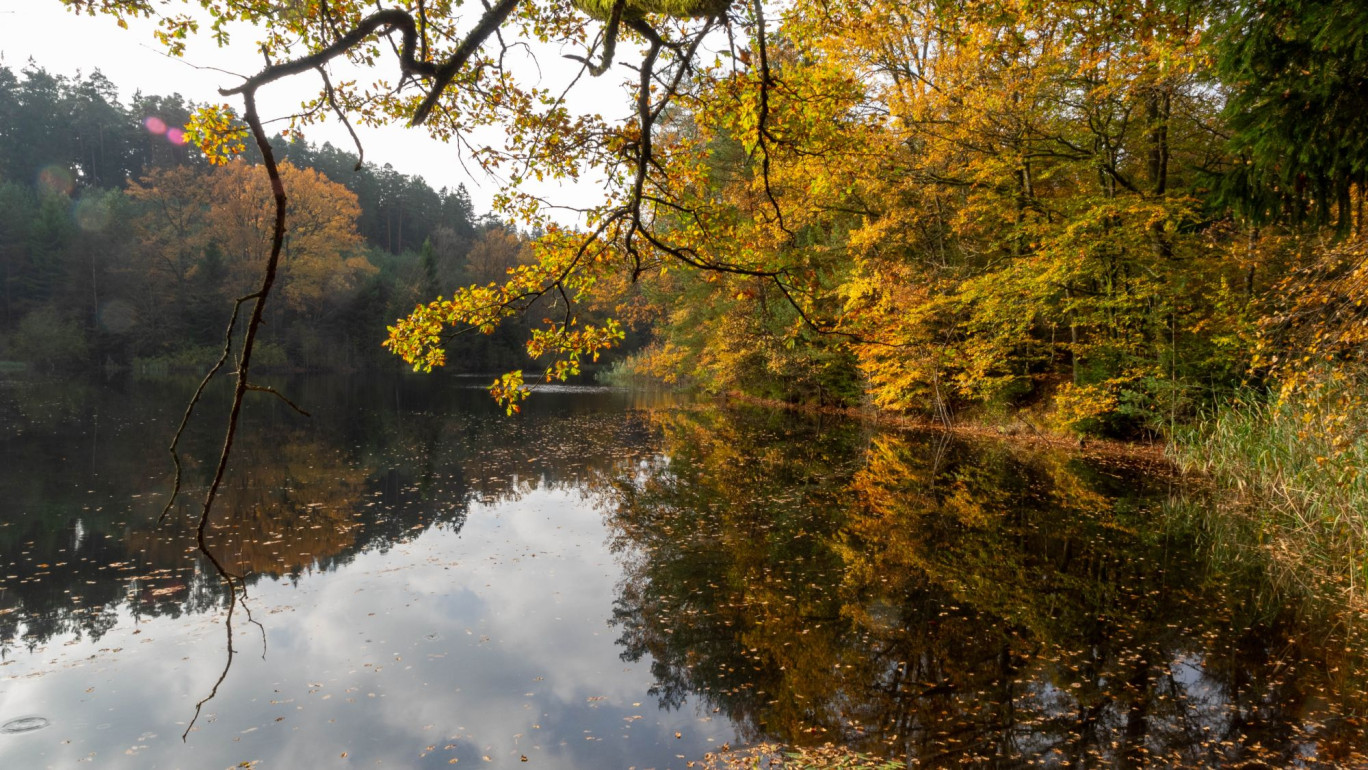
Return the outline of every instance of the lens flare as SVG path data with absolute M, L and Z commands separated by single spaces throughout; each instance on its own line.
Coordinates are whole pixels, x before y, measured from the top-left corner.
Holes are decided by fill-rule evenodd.
M 166 131 L 166 139 L 174 145 L 180 146 L 185 144 L 186 142 L 185 132 L 179 128 L 172 128 Z
M 56 194 L 69 195 L 75 187 L 75 179 L 71 170 L 63 166 L 54 164 L 46 166 L 39 170 L 37 182 L 40 189 L 46 194 Z
M 166 123 L 161 119 L 155 116 L 148 116 L 143 122 L 146 129 L 153 134 L 160 135 L 166 133 L 167 129 Z
M 73 214 L 76 224 L 83 230 L 87 232 L 100 232 L 106 228 L 111 218 L 111 209 L 108 199 L 103 196 L 89 197 L 84 195 L 75 205 Z
M 137 312 L 131 304 L 121 299 L 116 298 L 103 304 L 99 310 L 98 319 L 102 328 L 113 333 L 124 333 L 133 327 L 137 320 Z

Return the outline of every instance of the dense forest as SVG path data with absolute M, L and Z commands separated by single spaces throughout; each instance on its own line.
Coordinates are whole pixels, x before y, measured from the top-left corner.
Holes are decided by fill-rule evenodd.
M 194 110 L 180 100 L 137 96 L 124 108 L 99 76 L 69 82 L 34 69 L 6 75 L 0 90 L 3 302 L 5 357 L 47 366 L 157 362 L 216 344 L 217 324 L 270 250 L 269 188 L 249 164 L 275 154 L 293 207 L 280 255 L 284 289 L 269 304 L 262 361 L 297 367 L 358 366 L 375 359 L 376 336 L 393 323 L 387 346 L 417 368 L 512 369 L 492 389 L 511 408 L 524 396 L 520 339 L 552 379 L 609 350 L 621 351 L 629 329 L 650 329 L 650 341 L 617 372 L 797 403 L 889 410 L 952 423 L 975 419 L 1019 431 L 1170 441 L 1187 463 L 1216 471 L 1239 489 L 1277 489 L 1290 522 L 1321 522 L 1332 561 L 1361 560 L 1365 523 L 1346 514 L 1368 505 L 1364 284 L 1368 281 L 1363 215 L 1368 172 L 1368 5 L 1321 0 L 785 2 L 496 2 L 471 27 L 456 6 L 400 2 L 375 10 L 353 3 L 305 3 L 289 14 L 270 3 L 202 3 L 223 45 L 228 21 L 258 23 L 268 66 L 229 93 L 243 104 Z M 346 152 L 266 137 L 254 112 L 256 90 L 341 58 L 377 73 L 375 81 L 331 85 L 304 107 L 376 123 L 407 122 L 447 141 L 492 125 L 508 129 L 504 145 L 468 145 L 475 162 L 508 180 L 495 205 L 517 227 L 474 218 L 467 198 L 356 160 Z M 554 43 L 591 76 L 631 62 L 635 115 L 619 122 L 569 108 L 555 90 L 522 80 L 508 56 Z M 590 169 L 606 174 L 606 199 L 568 227 L 523 180 L 575 183 Z M 173 55 L 198 25 L 137 0 L 63 1 L 75 10 L 154 20 Z M 182 125 L 208 158 L 187 151 Z
M 947 422 L 1026 415 L 1056 431 L 1130 438 L 1163 438 L 1252 390 L 1284 389 L 1319 409 L 1359 375 L 1364 178 L 1368 165 L 1362 100 L 1368 78 L 1363 9 L 1330 2 L 867 2 L 837 5 L 811 0 L 764 12 L 764 6 L 643 7 L 677 19 L 705 17 L 750 36 L 725 46 L 714 61 L 682 55 L 710 38 L 708 25 L 688 28 L 649 57 L 659 79 L 638 120 L 615 126 L 574 119 L 558 105 L 540 107 L 536 90 L 459 93 L 456 104 L 511 127 L 515 148 L 483 159 L 570 179 L 587 163 L 609 168 L 611 201 L 587 213 L 583 230 L 549 229 L 535 245 L 535 259 L 498 288 L 474 287 L 419 310 L 391 336 L 390 346 L 420 368 L 444 362 L 440 329 L 490 326 L 521 311 L 522 298 L 550 293 L 654 327 L 653 343 L 628 368 L 664 379 L 794 402 L 872 407 L 925 415 Z M 534 347 L 570 360 L 612 347 L 620 327 L 576 325 L 567 317 L 532 340 Z M 506 209 L 544 226 L 533 196 L 512 186 L 503 199 Z M 393 97 L 390 117 L 404 120 L 419 99 Z M 463 130 L 458 121 L 431 127 L 440 136 Z M 656 33 L 649 25 L 632 39 L 649 42 Z
M 185 138 L 184 127 L 196 107 L 179 96 L 134 95 L 127 105 L 119 101 L 117 87 L 98 72 L 69 79 L 31 64 L 19 73 L 0 67 L 0 359 L 50 371 L 133 368 L 139 374 L 204 369 L 217 355 L 234 298 L 250 293 L 269 244 L 268 185 L 251 154 L 229 165 L 213 166 Z M 276 152 L 284 161 L 292 198 L 283 294 L 265 331 L 262 363 L 276 368 L 319 369 L 393 367 L 398 363 L 379 346 L 386 326 L 418 303 L 470 283 L 499 280 L 507 268 L 524 260 L 525 236 L 488 215 L 477 215 L 464 188 L 435 191 L 420 178 L 400 174 L 388 165 L 360 164 L 352 152 L 276 137 Z M 516 324 L 493 337 L 471 336 L 459 341 L 452 363 L 456 371 L 487 372 L 519 365 L 523 353 Z
M 514 273 L 499 291 L 469 289 L 418 310 L 391 335 L 391 346 L 421 367 L 443 361 L 438 328 L 487 324 L 491 302 L 514 315 L 518 298 L 549 287 L 653 327 L 653 342 L 624 368 L 675 382 L 791 402 L 893 411 L 945 423 L 985 422 L 1007 432 L 1164 441 L 1185 468 L 1208 471 L 1256 521 L 1257 539 L 1351 592 L 1368 580 L 1368 496 L 1367 313 L 1368 5 L 1324 0 L 996 1 L 724 3 L 724 11 L 626 2 L 671 19 L 637 31 L 646 51 L 635 122 L 608 128 L 599 156 L 561 153 L 557 144 L 533 145 L 548 168 L 594 159 L 618 169 L 616 198 L 590 214 L 584 232 L 551 232 L 536 243 L 537 264 Z M 569 359 L 611 346 L 618 327 L 544 329 L 537 345 Z M 735 35 L 712 62 L 688 55 L 707 40 L 713 20 Z M 511 404 L 524 395 L 516 377 L 493 390 Z M 553 120 L 529 108 L 515 118 Z M 395 101 L 396 118 L 414 104 Z
M 647 293 L 658 331 L 656 346 L 638 363 L 655 374 L 782 399 L 883 407 L 945 418 L 1038 410 L 1059 429 L 1126 437 L 1167 435 L 1249 386 L 1301 385 L 1350 377 L 1360 358 L 1365 138 L 1365 12 L 1330 3 L 872 3 L 837 8 L 818 3 L 786 15 L 768 54 L 774 81 L 764 134 L 752 138 L 754 104 L 690 92 L 658 144 L 667 145 L 672 182 L 663 195 L 677 213 L 663 217 L 674 248 L 704 255 L 735 271 L 672 271 Z
M 1360 650 L 1368 595 L 1368 3 L 1337 0 L 407 0 L 56 0 L 69 10 L 151 33 L 171 57 L 200 42 L 231 50 L 254 73 L 226 83 L 215 105 L 137 93 L 124 102 L 107 78 L 0 69 L 0 384 L 30 398 L 9 411 L 30 423 L 50 376 L 94 372 L 149 393 L 189 391 L 164 374 L 208 371 L 173 438 L 171 494 L 146 501 L 121 474 L 113 493 L 198 520 L 196 547 L 220 575 L 231 666 L 233 614 L 254 570 L 282 577 L 400 540 L 376 502 L 465 500 L 401 531 L 462 525 L 480 495 L 515 497 L 573 477 L 626 571 L 613 605 L 623 664 L 648 664 L 664 711 L 693 702 L 793 744 L 832 739 L 878 754 L 867 725 L 892 723 L 934 765 L 982 761 L 1031 745 L 1049 764 L 1070 741 L 1095 761 L 1353 765 L 1364 739 Z M 303 137 L 321 120 L 372 127 L 404 126 L 500 181 L 490 214 L 477 214 L 465 189 L 446 190 Z M 340 452 L 294 423 L 287 389 L 308 396 L 334 386 L 393 408 L 379 417 L 350 401 L 337 422 Z M 589 375 L 614 384 L 648 380 L 723 398 L 696 408 L 637 409 L 642 391 L 527 386 Z M 538 433 L 538 416 L 573 417 L 599 394 L 633 413 L 621 445 L 594 419 Z M 201 569 L 184 539 L 157 540 L 149 514 L 128 549 L 171 548 L 173 577 Z M 216 375 L 234 382 L 230 404 L 207 435 L 190 415 Z M 964 737 L 1001 711 L 1030 730 L 975 747 Z M 273 538 L 220 561 L 209 535 L 214 527 Z M 528 499 L 532 530 L 559 539 L 565 505 Z M 1294 671 L 1297 639 L 1321 637 L 1325 677 Z M 480 373 L 494 400 L 406 371 Z M 576 88 L 600 76 L 619 89 L 614 104 L 577 103 Z M 1202 755 L 1120 747 L 1143 734 L 1170 748 L 1199 735 Z M 1321 719 L 1313 706 L 1342 687 L 1356 699 L 1340 718 Z M 1197 609 L 1215 611 L 1199 645 L 1174 631 Z M 258 95 L 296 94 L 294 115 L 260 113 Z M 38 538 L 16 529 L 2 539 L 17 564 Z M 561 478 L 541 462 L 558 455 L 590 463 Z M 279 377 L 386 368 L 403 377 Z M 403 388 L 417 384 L 458 399 L 409 401 Z M 1018 705 L 1043 693 L 1059 724 Z M 208 583 L 180 579 L 160 587 L 168 598 Z M 1043 653 L 1038 685 L 1026 680 L 1024 659 Z M 51 499 L 95 502 L 84 483 Z M 862 715 L 850 692 L 882 692 Z M 297 533 L 296 560 L 274 536 Z M 1298 723 L 1277 739 L 1259 728 Z M 50 497 L 35 472 L 32 500 Z M 1116 495 L 1139 477 L 1144 494 Z

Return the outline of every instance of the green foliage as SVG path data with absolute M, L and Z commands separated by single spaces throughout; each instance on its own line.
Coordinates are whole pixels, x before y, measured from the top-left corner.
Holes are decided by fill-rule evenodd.
M 89 347 L 86 332 L 79 323 L 62 315 L 56 308 L 42 307 L 26 315 L 13 333 L 11 343 L 14 357 L 43 369 L 62 371 L 71 371 L 88 365 Z
M 19 74 L 0 66 L 0 113 L 7 129 L 0 131 L 0 339 L 9 339 L 5 355 L 67 369 L 82 362 L 130 366 L 139 373 L 202 369 L 217 358 L 231 299 L 245 292 L 243 257 L 251 249 L 221 234 L 228 195 L 211 193 L 228 170 L 210 170 L 188 144 L 168 139 L 171 130 L 190 125 L 195 107 L 178 97 L 137 95 L 125 105 L 102 75 L 70 80 L 31 66 Z M 490 228 L 477 218 L 466 190 L 433 190 L 421 179 L 368 163 L 328 145 L 317 147 L 298 138 L 273 140 L 283 162 L 301 171 L 290 183 L 297 232 L 340 231 L 318 213 L 325 208 L 360 232 L 365 244 L 348 240 L 335 249 L 343 264 L 335 268 L 307 252 L 318 237 L 294 236 L 283 282 L 286 307 L 272 307 L 266 337 L 274 365 L 303 369 L 372 367 L 391 364 L 378 345 L 385 322 L 409 311 L 418 302 L 495 267 L 503 252 L 478 251 Z M 516 326 L 474 343 L 458 345 L 461 371 L 495 371 L 526 360 Z M 235 132 L 229 112 L 200 112 L 204 131 Z M 241 192 L 260 179 L 254 169 L 231 187 Z M 518 234 L 496 226 L 515 251 L 522 246 Z M 335 182 L 344 182 L 355 197 L 349 206 L 338 194 Z M 330 202 L 309 212 L 299 208 L 311 198 Z M 245 159 L 258 158 L 255 146 L 245 148 Z
M 1233 137 L 1234 162 L 1225 180 L 1225 199 L 1245 215 L 1260 221 L 1284 221 L 1306 226 L 1324 226 L 1332 222 L 1340 233 L 1347 233 L 1353 224 L 1354 189 L 1361 195 L 1368 176 L 1368 130 L 1362 118 L 1368 111 L 1368 5 L 1334 0 L 1240 0 L 1223 21 L 1216 39 L 1219 73 L 1232 90 L 1224 115 Z

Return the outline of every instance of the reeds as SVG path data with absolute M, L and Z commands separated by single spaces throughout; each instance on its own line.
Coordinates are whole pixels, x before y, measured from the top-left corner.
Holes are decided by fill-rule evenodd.
M 1171 450 L 1182 467 L 1210 475 L 1220 493 L 1215 515 L 1248 517 L 1238 529 L 1274 558 L 1298 580 L 1345 593 L 1358 602 L 1368 595 L 1368 464 L 1368 407 L 1364 400 L 1368 392 L 1338 379 L 1328 384 L 1282 396 L 1248 391 L 1196 424 L 1175 433 Z

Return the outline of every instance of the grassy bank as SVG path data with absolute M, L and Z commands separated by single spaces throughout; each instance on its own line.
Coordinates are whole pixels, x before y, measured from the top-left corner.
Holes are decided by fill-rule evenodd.
M 1208 475 L 1218 490 L 1217 514 L 1226 521 L 1232 539 L 1267 551 L 1280 578 L 1345 596 L 1354 604 L 1362 604 L 1368 596 L 1368 465 L 1368 410 L 1354 392 L 1340 390 L 1281 400 L 1273 395 L 1248 391 L 1195 424 L 1176 431 L 1170 449 L 1182 467 Z

